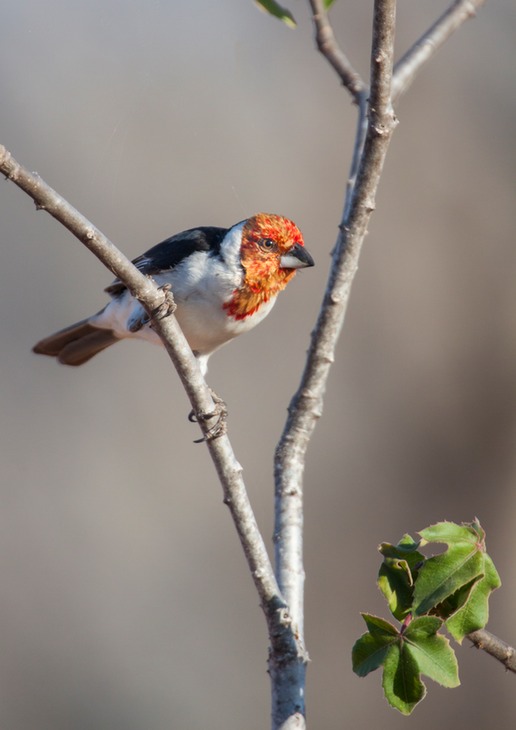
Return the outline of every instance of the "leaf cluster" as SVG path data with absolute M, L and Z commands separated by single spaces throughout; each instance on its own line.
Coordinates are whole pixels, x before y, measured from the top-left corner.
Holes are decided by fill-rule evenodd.
M 471 523 L 459 525 L 451 522 L 438 523 L 419 532 L 420 539 L 416 541 L 409 535 L 404 535 L 397 544 L 383 543 L 378 548 L 384 558 L 378 574 L 378 585 L 386 600 L 392 615 L 402 624 L 399 628 L 381 618 L 366 613 L 362 614 L 368 630 L 356 641 L 352 652 L 353 670 L 360 676 L 364 676 L 383 665 L 383 690 L 388 703 L 407 716 L 426 695 L 426 688 L 421 679 L 422 674 L 446 687 L 457 687 L 459 683 L 457 659 L 448 639 L 438 632 L 444 627 L 460 645 L 466 635 L 485 626 L 488 619 L 488 602 L 491 592 L 500 586 L 501 582 L 495 567 L 485 548 L 485 533 L 477 519 Z M 428 558 L 419 550 L 431 543 L 446 544 L 446 551 Z

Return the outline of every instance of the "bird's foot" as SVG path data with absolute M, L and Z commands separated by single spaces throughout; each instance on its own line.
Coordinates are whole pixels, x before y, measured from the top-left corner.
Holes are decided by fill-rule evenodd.
M 152 315 L 158 319 L 162 319 L 174 313 L 177 307 L 172 292 L 172 288 L 170 284 L 162 284 L 159 288 L 164 294 L 164 301 L 153 311 Z
M 226 434 L 227 430 L 227 418 L 228 412 L 226 404 L 214 391 L 210 389 L 211 396 L 214 402 L 214 407 L 213 411 L 207 412 L 196 413 L 192 410 L 188 417 L 189 421 L 195 423 L 205 423 L 215 418 L 217 419 L 214 425 L 207 430 L 203 437 L 194 441 L 194 443 L 201 443 L 218 438 Z
M 152 311 L 152 318 L 162 319 L 175 311 L 177 306 L 174 300 L 170 284 L 164 284 L 158 288 L 164 293 L 165 297 L 162 303 Z M 142 328 L 151 323 L 151 315 L 140 306 L 136 314 L 129 318 L 127 325 L 128 330 L 132 333 L 139 332 Z

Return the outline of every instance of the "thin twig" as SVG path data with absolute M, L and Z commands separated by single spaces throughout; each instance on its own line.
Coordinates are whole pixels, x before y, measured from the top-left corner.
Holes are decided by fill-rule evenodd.
M 397 99 L 410 85 L 421 68 L 457 29 L 467 20 L 475 16 L 477 9 L 483 5 L 486 0 L 456 0 L 414 44 L 395 65 L 392 89 L 393 100 Z
M 170 314 L 166 293 L 150 279 L 142 274 L 98 229 L 37 175 L 22 167 L 4 147 L 0 144 L 0 171 L 34 200 L 38 209 L 45 210 L 75 235 L 117 277 L 123 282 L 151 316 L 154 328 L 160 336 L 177 370 L 195 413 L 211 413 L 214 408 L 210 390 L 201 374 L 196 360 L 174 316 Z M 242 476 L 242 469 L 235 457 L 228 436 L 224 436 L 206 441 L 223 489 L 224 501 L 228 506 L 237 530 L 267 620 L 271 645 L 278 658 L 298 654 L 304 651 L 293 631 L 267 552 L 250 504 Z M 208 431 L 211 423 L 199 419 L 204 433 Z
M 467 637 L 472 642 L 475 647 L 484 651 L 496 659 L 504 665 L 507 670 L 516 673 L 516 649 L 486 630 L 482 629 L 468 634 Z
M 369 89 L 364 89 L 359 96 L 357 104 L 358 112 L 355 139 L 350 169 L 346 186 L 345 200 L 344 205 L 343 221 L 347 220 L 350 210 L 353 198 L 354 190 L 368 128 L 368 105 Z
M 315 31 L 315 39 L 317 47 L 320 52 L 337 73 L 341 80 L 343 85 L 351 94 L 359 110 L 359 115 L 352 160 L 346 188 L 345 208 L 347 212 L 351 203 L 351 199 L 367 129 L 367 114 L 369 90 L 367 86 L 348 58 L 342 50 L 336 38 L 325 7 L 323 0 L 308 0 L 312 11 L 312 19 Z
M 331 25 L 328 18 L 328 14 L 324 4 L 323 0 L 309 0 L 312 12 L 312 19 L 314 24 L 316 44 L 318 49 L 334 69 L 340 78 L 343 84 L 349 91 L 358 104 L 360 95 L 365 90 L 365 85 L 362 79 L 340 47 L 337 41 Z

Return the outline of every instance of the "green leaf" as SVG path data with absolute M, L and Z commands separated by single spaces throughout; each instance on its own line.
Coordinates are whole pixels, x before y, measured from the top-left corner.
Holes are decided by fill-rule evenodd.
M 380 589 L 387 601 L 391 612 L 397 620 L 402 621 L 410 611 L 413 601 L 413 581 L 410 569 L 406 561 L 389 558 L 385 558 L 379 570 L 378 578 L 377 582 Z
M 264 10 L 273 16 L 283 21 L 288 27 L 295 28 L 297 24 L 293 16 L 290 11 L 282 6 L 274 0 L 255 0 L 255 3 Z
M 383 643 L 368 632 L 362 635 L 355 643 L 352 650 L 352 666 L 353 670 L 359 677 L 363 677 L 379 668 L 384 662 L 388 651 L 392 642 Z
M 442 625 L 442 621 L 435 617 L 424 616 L 413 620 L 408 626 L 403 635 L 405 642 L 404 650 L 410 654 L 417 665 L 420 672 L 443 686 L 451 688 L 459 685 L 458 668 L 457 659 L 448 639 L 436 633 Z
M 465 636 L 471 632 L 482 628 L 487 624 L 489 612 L 488 602 L 490 594 L 501 586 L 501 580 L 490 557 L 485 553 L 484 558 L 484 576 L 473 584 L 466 598 L 446 622 L 447 629 L 456 641 L 460 644 Z
M 383 664 L 388 651 L 391 645 L 397 641 L 399 637 L 399 633 L 396 628 L 387 622 L 380 618 L 369 614 L 362 614 L 369 631 L 361 636 L 355 643 L 352 652 L 352 662 L 353 670 L 357 675 L 362 677 L 375 670 Z
M 481 575 L 483 567 L 483 557 L 479 552 L 469 546 L 453 546 L 445 553 L 428 559 L 420 571 L 414 588 L 414 605 L 413 610 L 415 614 L 420 615 L 427 613 L 445 599 L 463 586 Z
M 326 10 L 327 10 L 332 6 L 335 1 L 336 0 L 324 0 L 324 5 Z
M 436 634 L 444 622 L 440 618 L 433 616 L 424 616 L 411 620 L 403 631 L 403 639 L 416 641 L 420 639 L 425 639 Z
M 442 620 L 431 615 L 414 619 L 403 628 L 398 641 L 388 648 L 384 661 L 383 687 L 386 698 L 389 704 L 408 716 L 426 694 L 426 688 L 421 679 L 421 673 L 446 687 L 454 687 L 459 684 L 457 660 L 447 638 L 436 634 L 442 624 Z
M 414 541 L 410 535 L 405 534 L 396 546 L 389 543 L 381 543 L 378 549 L 384 557 L 395 559 L 405 560 L 412 571 L 416 569 L 417 565 L 425 560 L 425 556 L 419 551 L 420 541 Z
M 365 676 L 383 665 L 383 676 L 382 683 L 385 696 L 389 704 L 408 716 L 426 694 L 426 689 L 420 677 L 421 673 L 446 687 L 456 687 L 459 683 L 457 661 L 447 638 L 436 634 L 444 622 L 435 616 L 426 616 L 407 621 L 399 632 L 393 625 L 381 618 L 368 614 L 362 614 L 369 631 L 357 640 L 353 648 L 353 669 L 358 676 Z
M 364 620 L 370 633 L 376 636 L 380 636 L 399 637 L 399 631 L 389 622 L 381 618 L 371 614 L 361 613 Z
M 396 644 L 389 648 L 384 663 L 384 668 L 382 682 L 385 697 L 390 705 L 397 709 L 405 715 L 409 715 L 417 704 L 423 699 L 426 693 L 426 688 L 420 678 L 417 663 L 409 652 L 405 651 L 403 646 Z
M 431 526 L 419 532 L 425 542 L 432 542 L 449 544 L 463 542 L 474 544 L 484 541 L 485 534 L 477 519 L 473 522 L 460 525 L 452 522 L 445 521 Z
M 449 546 L 446 552 L 428 559 L 420 570 L 414 587 L 414 613 L 421 615 L 427 613 L 463 587 L 483 577 L 485 548 L 484 539 L 485 535 L 479 523 L 476 521 L 468 525 L 458 525 L 448 522 L 439 523 L 419 532 L 425 542 L 445 543 Z
M 402 621 L 411 609 L 413 601 L 414 581 L 420 567 L 424 562 L 425 558 L 417 549 L 420 542 L 415 542 L 410 535 L 405 535 L 396 546 L 389 543 L 382 543 L 378 549 L 384 556 L 384 560 L 380 568 L 378 578 L 378 585 L 389 605 L 391 612 L 398 620 Z

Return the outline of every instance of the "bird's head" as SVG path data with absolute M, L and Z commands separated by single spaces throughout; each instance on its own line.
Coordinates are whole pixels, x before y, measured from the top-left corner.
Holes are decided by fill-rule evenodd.
M 248 218 L 242 229 L 241 248 L 240 253 L 244 276 L 242 286 L 234 292 L 232 299 L 226 305 L 229 314 L 237 319 L 243 319 L 258 310 L 261 305 L 277 295 L 295 275 L 297 269 L 315 265 L 313 259 L 305 248 L 301 232 L 291 220 L 275 214 L 260 213 Z

